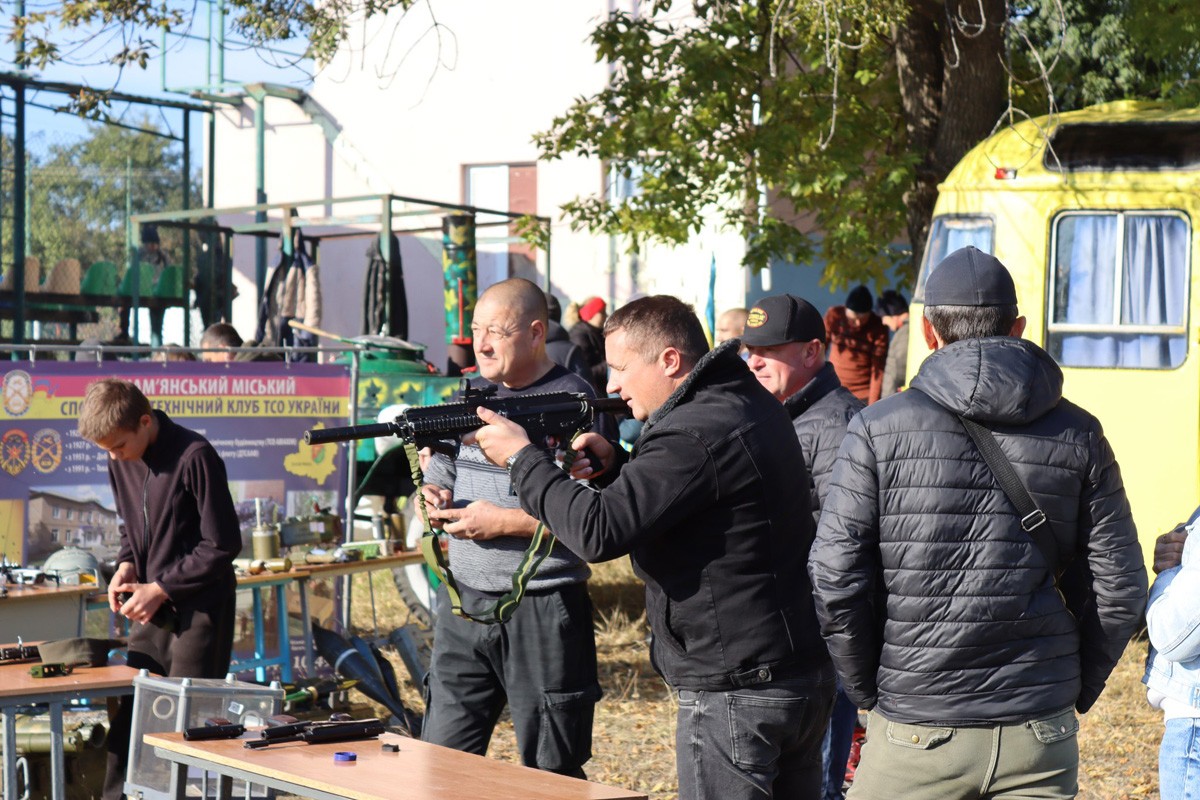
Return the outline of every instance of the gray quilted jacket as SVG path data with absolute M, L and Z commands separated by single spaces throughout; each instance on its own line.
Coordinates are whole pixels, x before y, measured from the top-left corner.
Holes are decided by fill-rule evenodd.
M 1044 350 L 1022 339 L 999 337 L 955 342 L 925 360 L 910 390 L 881 401 L 854 417 L 840 451 L 809 563 L 823 633 L 848 696 L 862 708 L 877 708 L 887 717 L 901 722 L 962 724 L 1024 721 L 1072 706 L 1082 713 L 1092 705 L 1138 623 L 1146 599 L 1146 573 L 1119 470 L 1097 419 L 1061 396 L 1062 372 Z M 959 421 L 959 413 L 989 427 L 1035 500 L 1050 518 L 1059 563 L 1049 566 Z M 1082 574 L 1077 592 L 1054 577 L 1063 564 L 1077 555 L 1071 574 Z
M 814 525 L 819 522 L 821 505 L 828 490 L 829 482 L 840 444 L 845 435 L 849 420 L 866 405 L 843 387 L 831 363 L 827 363 L 805 386 L 785 400 L 784 406 L 791 418 L 809 473 Z

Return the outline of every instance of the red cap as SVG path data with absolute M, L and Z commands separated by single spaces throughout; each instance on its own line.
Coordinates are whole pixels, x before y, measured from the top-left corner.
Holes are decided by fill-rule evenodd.
M 606 304 L 604 300 L 598 297 L 594 296 L 588 299 L 580 308 L 579 315 L 581 319 L 588 321 L 599 312 L 606 311 Z

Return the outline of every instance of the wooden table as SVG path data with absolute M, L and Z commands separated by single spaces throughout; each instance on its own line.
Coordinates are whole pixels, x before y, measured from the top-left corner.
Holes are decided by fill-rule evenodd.
M 0 641 L 15 641 L 19 638 L 27 640 L 49 640 L 82 636 L 86 599 L 98 590 L 95 584 L 61 585 L 51 582 L 34 585 L 10 583 L 6 585 L 7 595 L 0 599 Z
M 229 798 L 233 779 L 240 779 L 285 793 L 326 800 L 345 798 L 364 800 L 647 800 L 645 795 L 486 758 L 390 734 L 376 740 L 310 745 L 292 742 L 258 750 L 246 750 L 242 740 L 187 742 L 180 733 L 147 734 L 143 740 L 154 747 L 159 757 L 173 762 L 174 768 L 183 772 L 177 786 L 186 787 L 186 769 L 192 767 L 218 774 L 217 798 Z M 334 752 L 351 751 L 358 755 L 354 764 L 335 764 Z M 383 752 L 381 742 L 399 744 L 399 753 Z
M 139 670 L 124 666 L 78 667 L 69 675 L 56 678 L 34 679 L 29 670 L 35 662 L 0 665 L 0 712 L 3 716 L 3 785 L 5 798 L 17 798 L 16 776 L 15 717 L 18 706 L 47 705 L 50 713 L 51 757 L 51 799 L 62 800 L 65 796 L 65 768 L 63 746 L 63 704 L 79 699 L 97 699 L 133 694 L 133 680 Z

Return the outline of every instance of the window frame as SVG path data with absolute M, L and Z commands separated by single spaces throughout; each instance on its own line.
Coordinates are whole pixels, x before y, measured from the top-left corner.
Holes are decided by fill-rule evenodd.
M 1052 353 L 1051 339 L 1053 335 L 1076 334 L 1182 336 L 1186 345 L 1184 356 L 1179 365 L 1164 367 L 1145 366 L 1093 365 L 1066 365 L 1055 358 L 1055 362 L 1063 369 L 1122 369 L 1168 371 L 1181 368 L 1187 361 L 1191 350 L 1188 332 L 1190 322 L 1192 269 L 1192 240 L 1193 232 L 1190 215 L 1182 209 L 1170 208 L 1093 208 L 1087 209 L 1073 208 L 1059 211 L 1050 219 L 1050 239 L 1047 254 L 1047 269 L 1045 285 L 1043 348 Z M 1156 325 L 1112 323 L 1075 323 L 1055 322 L 1057 289 L 1059 225 L 1067 217 L 1092 217 L 1115 216 L 1117 223 L 1116 241 L 1113 248 L 1117 258 L 1112 266 L 1114 273 L 1112 318 L 1119 320 L 1121 316 L 1126 221 L 1129 216 L 1142 217 L 1171 217 L 1182 220 L 1186 227 L 1187 252 L 1184 277 L 1185 307 L 1184 317 L 1180 325 Z
M 924 286 L 933 265 L 930 264 L 930 245 L 935 225 L 940 220 L 969 221 L 986 222 L 990 227 L 992 238 L 992 250 L 994 255 L 996 240 L 996 218 L 994 214 L 986 213 L 954 213 L 950 214 L 938 214 L 933 216 L 930 221 L 930 226 L 913 294 L 913 303 L 924 303 Z

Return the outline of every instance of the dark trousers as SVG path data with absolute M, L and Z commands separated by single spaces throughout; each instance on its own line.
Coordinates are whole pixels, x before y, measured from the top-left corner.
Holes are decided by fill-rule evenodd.
M 127 665 L 139 669 L 146 669 L 155 674 L 170 677 L 223 678 L 228 671 L 231 659 L 236 605 L 236 596 L 231 592 L 226 602 L 212 611 L 180 610 L 179 631 L 169 632 L 155 626 L 133 623 L 129 639 Z M 133 698 L 121 697 L 118 709 L 110 724 L 105 782 L 102 797 L 106 800 L 119 800 L 123 795 L 125 776 L 129 756 Z
M 680 800 L 819 800 L 823 776 L 821 747 L 834 699 L 835 684 L 832 667 L 826 665 L 810 677 L 782 679 L 762 685 L 721 692 L 679 690 L 676 741 Z
M 485 625 L 453 616 L 445 586 L 439 589 L 432 660 L 425 691 L 426 711 L 421 735 L 425 741 L 480 755 L 485 754 L 495 725 L 507 701 L 515 731 L 518 749 L 523 765 L 583 778 L 583 765 L 590 759 L 593 713 L 599 694 L 591 602 L 585 584 L 574 584 L 526 596 L 512 618 L 503 625 Z

